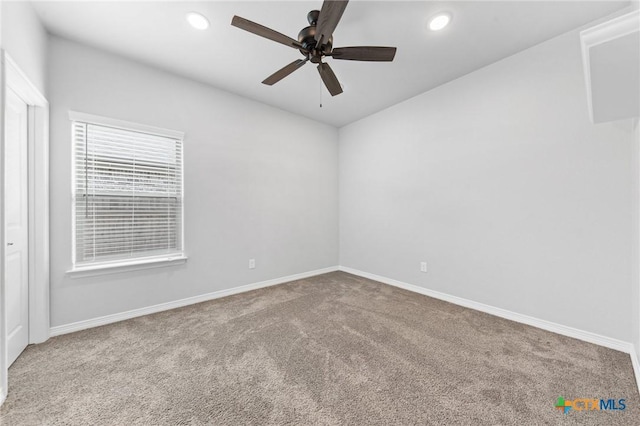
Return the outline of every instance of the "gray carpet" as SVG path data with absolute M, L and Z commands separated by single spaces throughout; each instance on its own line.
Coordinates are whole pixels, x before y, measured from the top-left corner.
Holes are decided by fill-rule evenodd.
M 10 394 L 0 413 L 0 423 L 10 425 L 180 425 L 351 424 L 518 425 L 595 424 L 640 425 L 640 403 L 629 355 L 526 326 L 340 272 L 315 277 L 62 336 L 28 348 L 9 370 Z M 575 398 L 625 398 L 626 411 L 569 412 L 566 416 L 553 407 L 558 397 Z

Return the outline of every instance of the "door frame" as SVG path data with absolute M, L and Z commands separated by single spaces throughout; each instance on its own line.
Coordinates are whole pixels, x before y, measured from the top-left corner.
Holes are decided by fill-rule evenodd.
M 0 81 L 2 88 L 0 96 L 0 113 L 2 117 L 0 128 L 0 164 L 4 164 L 5 158 L 4 131 L 4 115 L 7 89 L 10 88 L 28 104 L 28 181 L 29 251 L 29 343 L 41 343 L 49 338 L 50 323 L 49 260 L 49 104 L 46 99 L 5 51 L 1 50 Z M 6 326 L 6 307 L 0 302 L 0 404 L 5 400 L 7 392 L 8 360 Z M 4 206 L 0 211 L 0 300 L 6 300 L 5 295 L 4 265 L 6 244 Z M 0 172 L 0 205 L 4 205 L 4 174 Z

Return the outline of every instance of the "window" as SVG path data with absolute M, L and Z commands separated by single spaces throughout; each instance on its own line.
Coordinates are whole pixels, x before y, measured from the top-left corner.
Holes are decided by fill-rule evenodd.
M 183 257 L 183 182 L 182 137 L 181 133 L 92 116 L 85 114 L 71 113 L 74 150 L 73 168 L 74 269 L 99 265 L 106 266 L 151 262 Z

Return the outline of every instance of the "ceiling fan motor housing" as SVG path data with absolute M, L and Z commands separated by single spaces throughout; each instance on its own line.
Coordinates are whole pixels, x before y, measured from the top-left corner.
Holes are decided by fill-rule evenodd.
M 332 48 L 333 37 L 332 35 L 325 44 L 321 45 L 319 49 L 316 49 L 317 42 L 315 38 L 317 20 L 321 11 L 313 10 L 308 13 L 307 18 L 310 26 L 303 28 L 298 35 L 298 40 L 306 51 L 302 50 L 299 51 L 313 63 L 320 63 L 322 58 L 325 54 L 330 53 Z

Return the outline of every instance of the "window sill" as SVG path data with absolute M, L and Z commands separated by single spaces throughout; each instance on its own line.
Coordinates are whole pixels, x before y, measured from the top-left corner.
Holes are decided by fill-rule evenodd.
M 186 263 L 188 258 L 183 255 L 179 256 L 146 258 L 127 261 L 98 263 L 90 265 L 75 267 L 65 273 L 74 278 L 93 276 L 134 271 L 161 267 L 172 266 Z

